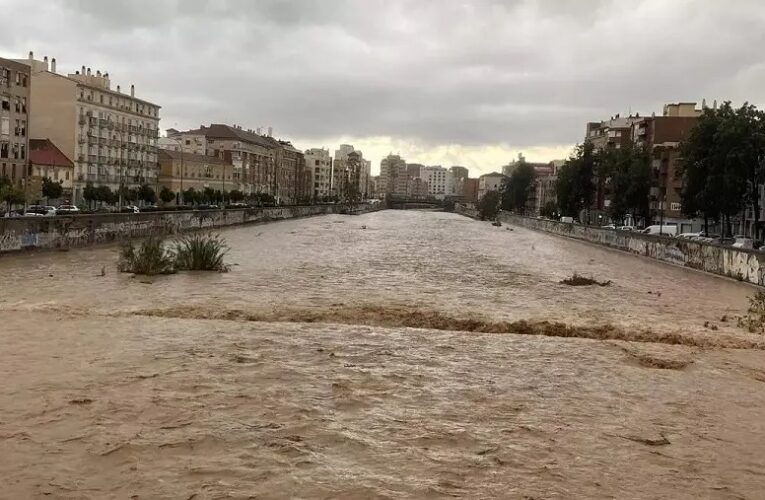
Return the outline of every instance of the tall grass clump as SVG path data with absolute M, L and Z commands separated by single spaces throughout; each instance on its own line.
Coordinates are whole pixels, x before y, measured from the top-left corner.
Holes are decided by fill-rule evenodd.
M 131 241 L 122 246 L 118 263 L 118 270 L 121 272 L 132 273 L 142 275 L 148 275 L 171 274 L 175 272 L 175 256 L 165 248 L 162 240 L 155 238 L 149 238 L 136 247 Z
M 200 271 L 211 271 L 226 272 L 230 269 L 224 262 L 224 257 L 229 249 L 224 239 L 217 235 L 207 235 L 194 234 L 185 236 L 176 241 L 175 250 L 175 266 L 177 270 Z

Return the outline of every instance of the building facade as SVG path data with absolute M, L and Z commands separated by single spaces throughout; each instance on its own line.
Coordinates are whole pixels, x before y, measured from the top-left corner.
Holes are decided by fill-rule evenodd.
M 363 153 L 355 148 L 351 145 L 343 144 L 335 151 L 335 155 L 332 172 L 332 191 L 335 196 L 343 196 L 346 191 L 345 184 L 349 178 L 354 178 L 353 184 L 358 186 L 358 190 L 362 198 L 366 198 L 370 197 L 371 162 L 363 158 Z M 349 165 L 348 159 L 353 154 L 353 164 Z
M 406 162 L 398 155 L 391 154 L 381 160 L 380 177 L 380 184 L 379 189 L 382 194 L 389 196 L 406 197 L 408 192 L 408 181 L 409 177 Z
M 232 188 L 240 191 L 247 195 L 264 193 L 276 196 L 280 178 L 285 177 L 277 175 L 277 158 L 278 142 L 269 137 L 260 135 L 249 129 L 244 129 L 238 126 L 214 123 L 208 126 L 202 125 L 197 129 L 180 132 L 169 130 L 167 139 L 162 141 L 164 145 L 189 153 L 215 156 L 232 164 Z
M 0 58 L 0 177 L 5 177 L 15 184 L 21 185 L 26 177 L 26 168 L 29 151 L 29 129 L 30 119 L 29 114 L 31 79 L 30 66 L 16 61 Z
M 485 174 L 479 177 L 478 182 L 478 189 L 477 196 L 479 200 L 490 191 L 499 191 L 503 180 L 505 179 L 505 176 L 500 173 L 494 172 L 489 174 Z
M 63 202 L 72 201 L 74 180 L 74 163 L 58 148 L 49 139 L 29 139 L 30 149 L 29 157 L 31 167 L 30 178 L 30 185 L 41 186 L 44 178 L 60 184 L 62 188 L 62 195 L 59 201 Z M 49 204 L 53 200 L 47 200 Z
M 662 221 L 679 225 L 682 230 L 690 231 L 693 225 L 681 212 L 681 195 L 683 180 L 679 170 L 680 155 L 679 148 L 680 143 L 687 138 L 702 112 L 702 110 L 696 108 L 696 103 L 678 103 L 664 105 L 662 116 L 645 117 L 631 125 L 631 139 L 635 144 L 646 148 L 650 154 L 653 177 L 650 205 L 654 224 Z
M 157 144 L 160 106 L 136 97 L 133 84 L 128 93 L 123 93 L 119 85 L 113 91 L 109 74 L 83 67 L 74 73 L 65 75 L 56 73 L 56 59 L 39 61 L 30 53 L 29 59 L 16 61 L 29 65 L 31 72 L 32 91 L 30 107 L 30 129 L 34 131 L 35 138 L 51 140 L 75 165 L 75 178 L 73 184 L 73 202 L 82 202 L 84 188 L 89 182 L 95 186 L 106 186 L 113 190 L 137 188 L 145 184 L 156 190 L 158 179 Z
M 420 178 L 427 184 L 429 196 L 437 199 L 442 200 L 449 194 L 451 194 L 452 186 L 452 180 L 451 173 L 446 168 L 438 166 L 431 166 L 429 167 L 425 167 L 420 170 Z
M 179 194 L 192 188 L 196 191 L 202 192 L 206 189 L 223 192 L 234 190 L 233 165 L 218 157 L 172 150 L 166 150 L 160 149 L 158 154 L 159 160 L 159 181 L 160 187 L 165 187 L 177 195 L 175 199 L 180 199 Z
M 470 203 L 474 204 L 478 202 L 479 179 L 473 178 L 466 178 L 463 182 L 463 189 L 462 198 L 464 202 L 470 204 Z
M 309 183 L 312 188 L 312 196 L 314 200 L 321 200 L 331 195 L 332 172 L 332 157 L 327 149 L 314 148 L 305 151 L 305 161 L 310 177 Z

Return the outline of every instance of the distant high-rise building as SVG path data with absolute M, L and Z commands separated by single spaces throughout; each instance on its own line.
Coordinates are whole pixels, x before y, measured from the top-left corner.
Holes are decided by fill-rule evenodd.
M 401 196 L 407 196 L 408 175 L 407 164 L 399 155 L 390 154 L 381 161 L 380 182 L 379 191 L 386 195 Z
M 335 157 L 332 172 L 332 193 L 339 197 L 345 190 L 345 182 L 352 177 L 357 185 L 362 198 L 369 197 L 370 189 L 371 162 L 363 158 L 363 153 L 357 150 L 351 145 L 343 144 L 335 152 Z M 353 165 L 349 165 L 348 161 L 352 153 L 356 153 Z M 358 160 L 358 165 L 354 162 Z
M 310 177 L 309 184 L 313 199 L 320 200 L 331 195 L 331 190 L 332 159 L 329 153 L 329 150 L 316 148 L 312 148 L 305 152 L 306 170 L 307 168 Z
M 420 177 L 428 186 L 428 192 L 430 196 L 439 199 L 443 199 L 452 192 L 452 181 L 451 172 L 446 169 L 446 168 L 438 166 L 433 166 L 431 167 L 424 167 L 421 171 Z

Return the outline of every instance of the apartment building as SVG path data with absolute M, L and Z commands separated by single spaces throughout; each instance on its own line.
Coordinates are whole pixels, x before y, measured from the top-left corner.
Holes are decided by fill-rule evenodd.
M 664 105 L 662 116 L 643 117 L 631 125 L 631 139 L 636 144 L 647 148 L 651 156 L 653 179 L 650 206 L 655 221 L 662 219 L 666 222 L 679 224 L 682 229 L 690 231 L 693 224 L 681 213 L 681 193 L 683 181 L 678 169 L 680 157 L 679 144 L 690 134 L 703 110 L 697 109 L 695 102 L 684 102 Z
M 406 162 L 398 155 L 391 154 L 381 160 L 380 183 L 378 189 L 383 195 L 403 197 L 407 196 L 408 188 L 408 171 Z
M 439 166 L 429 166 L 421 169 L 420 174 L 420 178 L 427 184 L 428 194 L 436 199 L 443 200 L 450 192 L 452 188 L 452 180 L 451 173 L 446 168 Z
M 167 130 L 167 139 L 162 141 L 163 146 L 188 153 L 217 157 L 232 164 L 232 189 L 236 189 L 246 194 L 265 193 L 276 196 L 278 190 L 277 159 L 278 142 L 271 138 L 257 133 L 251 129 L 244 129 L 240 126 L 214 123 L 208 126 L 202 125 L 198 128 L 182 132 L 171 129 Z
M 349 177 L 353 178 L 358 187 L 359 192 L 363 198 L 369 198 L 371 191 L 370 181 L 371 177 L 371 162 L 363 158 L 363 153 L 355 149 L 352 145 L 342 144 L 335 152 L 332 174 L 332 193 L 337 196 L 341 196 L 345 189 L 344 184 Z M 354 153 L 355 153 L 353 166 L 348 164 L 348 159 Z
M 30 67 L 13 60 L 0 58 L 0 177 L 6 177 L 20 186 L 25 178 L 25 170 L 29 149 L 29 120 L 31 77 Z
M 332 158 L 328 150 L 319 148 L 314 148 L 306 150 L 304 156 L 307 169 L 310 177 L 309 186 L 311 186 L 312 198 L 315 200 L 320 200 L 331 195 L 332 173 Z
M 198 192 L 209 188 L 217 191 L 226 192 L 236 189 L 233 177 L 233 165 L 223 159 L 216 156 L 210 156 L 176 150 L 168 150 L 160 149 L 158 154 L 159 162 L 159 183 L 161 187 L 166 187 L 176 195 L 191 188 Z
M 87 183 L 99 186 L 104 185 L 116 191 L 120 188 L 137 188 L 145 183 L 156 189 L 158 178 L 157 147 L 160 106 L 136 97 L 134 85 L 130 85 L 130 91 L 123 93 L 119 85 L 112 89 L 110 75 L 82 66 L 80 70 L 66 75 L 56 73 L 56 59 L 35 60 L 31 51 L 28 59 L 15 60 L 30 67 L 33 90 L 30 105 L 30 126 L 35 138 L 51 140 L 63 154 L 74 161 L 73 201 L 78 204 L 83 198 L 83 190 Z

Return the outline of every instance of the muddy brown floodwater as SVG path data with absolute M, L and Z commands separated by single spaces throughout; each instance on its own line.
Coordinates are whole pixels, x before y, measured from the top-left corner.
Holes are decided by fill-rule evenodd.
M 751 286 L 520 228 L 495 227 L 452 214 L 414 211 L 387 211 L 359 216 L 326 216 L 222 231 L 231 246 L 228 274 L 180 274 L 146 280 L 115 272 L 116 247 L 1 257 L 0 266 L 0 498 L 444 498 L 765 498 L 765 345 L 762 337 L 739 330 L 732 318 L 745 310 Z M 611 285 L 572 287 L 559 282 L 575 272 Z

